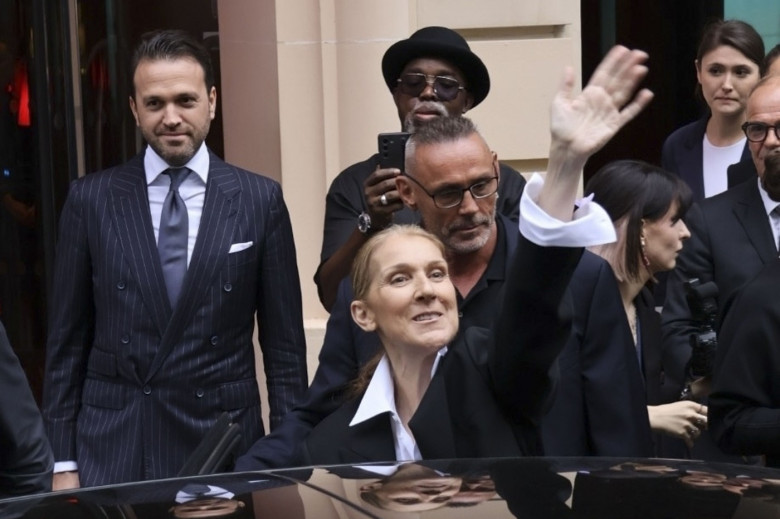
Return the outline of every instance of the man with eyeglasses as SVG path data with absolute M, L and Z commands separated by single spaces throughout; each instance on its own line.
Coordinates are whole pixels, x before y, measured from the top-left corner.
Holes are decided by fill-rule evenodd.
M 690 209 L 684 218 L 692 236 L 686 243 L 668 283 L 666 300 L 662 314 L 665 354 L 668 359 L 666 377 L 682 389 L 687 379 L 687 365 L 691 356 L 690 337 L 699 331 L 699 324 L 692 317 L 686 298 L 684 282 L 692 278 L 698 278 L 702 284 L 712 281 L 718 286 L 717 304 L 721 313 L 739 288 L 761 271 L 765 266 L 778 261 L 778 243 L 780 236 L 780 170 L 769 165 L 780 158 L 780 136 L 777 129 L 780 124 L 780 76 L 768 76 L 761 80 L 750 94 L 746 110 L 747 121 L 743 127 L 758 176 L 755 180 L 742 183 L 721 194 L 704 200 Z M 711 451 L 697 452 L 696 446 L 691 454 L 695 458 L 736 461 L 741 458 L 725 456 L 711 444 Z M 690 386 L 702 402 L 707 397 L 708 386 L 699 382 Z M 730 367 L 724 365 L 723 375 L 727 374 Z
M 407 39 L 394 43 L 382 57 L 382 74 L 396 105 L 402 129 L 412 133 L 422 125 L 443 116 L 461 116 L 484 100 L 490 89 L 489 74 L 484 64 L 459 34 L 447 28 L 434 26 L 420 29 Z M 314 278 L 321 302 L 329 312 L 335 300 L 339 282 L 346 276 L 355 253 L 371 234 L 394 223 L 419 223 L 419 216 L 402 204 L 394 180 L 402 171 L 393 168 L 383 169 L 379 167 L 378 153 L 368 159 L 350 166 L 339 174 L 331 185 L 327 196 L 321 262 Z M 525 184 L 524 178 L 512 168 L 499 163 L 498 184 L 498 211 L 517 222 L 519 201 Z
M 710 400 L 710 422 L 713 436 L 721 449 L 736 455 L 765 456 L 766 466 L 780 467 L 780 393 L 777 382 L 780 371 L 780 307 L 775 303 L 780 287 L 780 263 L 775 259 L 738 292 L 732 304 L 728 306 L 721 331 Z M 751 151 L 761 175 L 761 184 L 773 206 L 780 205 L 780 76 L 774 75 L 762 80 L 756 87 L 748 103 L 748 120 L 744 127 Z

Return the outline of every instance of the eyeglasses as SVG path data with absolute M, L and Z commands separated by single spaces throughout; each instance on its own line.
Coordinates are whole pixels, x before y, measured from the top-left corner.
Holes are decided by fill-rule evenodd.
M 446 188 L 435 193 L 431 193 L 416 179 L 405 173 L 403 175 L 417 184 L 428 196 L 432 198 L 435 205 L 441 209 L 446 209 L 461 205 L 465 191 L 469 191 L 474 199 L 483 199 L 496 193 L 498 188 L 498 175 L 486 180 L 481 180 L 465 188 Z
M 741 127 L 746 136 L 747 140 L 751 142 L 763 142 L 767 137 L 770 127 L 774 130 L 775 137 L 780 141 L 780 125 L 770 125 L 758 122 L 745 122 Z
M 435 76 L 418 73 L 407 73 L 402 75 L 397 79 L 397 83 L 402 93 L 415 97 L 419 96 L 425 89 L 427 85 L 431 85 L 437 98 L 442 101 L 450 101 L 456 98 L 461 90 L 465 89 L 455 78 L 444 76 Z

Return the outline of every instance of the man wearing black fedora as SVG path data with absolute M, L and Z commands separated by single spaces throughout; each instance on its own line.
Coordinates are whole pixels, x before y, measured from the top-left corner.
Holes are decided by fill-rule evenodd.
M 461 116 L 484 100 L 490 89 L 490 78 L 484 63 L 470 49 L 465 39 L 453 30 L 443 27 L 432 26 L 419 29 L 407 39 L 399 41 L 388 48 L 382 59 L 382 74 L 396 105 L 402 130 L 412 132 L 420 125 L 441 116 Z M 320 299 L 326 309 L 330 311 L 336 298 L 339 283 L 348 273 L 352 258 L 370 235 L 394 223 L 419 224 L 419 214 L 403 206 L 395 186 L 395 177 L 401 174 L 400 169 L 380 169 L 378 153 L 365 160 L 352 165 L 340 173 L 332 183 L 326 198 L 326 212 L 320 265 L 314 277 Z M 500 167 L 498 212 L 517 222 L 519 200 L 525 184 L 524 177 L 503 163 Z

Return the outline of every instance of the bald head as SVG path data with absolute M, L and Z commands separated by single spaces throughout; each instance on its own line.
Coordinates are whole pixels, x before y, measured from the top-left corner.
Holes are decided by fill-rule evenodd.
M 753 89 L 748 100 L 746 114 L 748 123 L 757 123 L 773 127 L 780 126 L 780 76 L 773 75 L 764 77 Z M 780 153 L 780 140 L 774 130 L 770 127 L 765 139 L 760 142 L 748 142 L 753 160 L 759 175 L 763 179 L 767 157 Z

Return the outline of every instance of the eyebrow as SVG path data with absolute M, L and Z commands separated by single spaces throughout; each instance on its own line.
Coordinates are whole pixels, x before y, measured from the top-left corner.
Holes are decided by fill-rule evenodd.
M 389 266 L 380 272 L 384 275 L 392 271 L 417 268 L 410 263 L 405 262 L 401 262 Z M 447 265 L 446 261 L 442 258 L 429 261 L 425 264 L 425 268 L 438 267 L 445 267 L 445 271 Z
M 452 69 L 447 70 L 445 69 L 437 69 L 437 71 L 432 74 L 428 74 L 420 67 L 412 67 L 406 70 L 403 70 L 401 74 L 412 73 L 425 74 L 435 76 L 450 76 L 461 81 L 465 81 L 461 79 L 460 80 L 458 72 Z
M 434 193 L 451 190 L 461 189 L 466 189 L 477 183 L 491 180 L 496 177 L 495 173 L 491 171 L 490 173 L 486 173 L 476 178 L 472 181 L 465 185 L 458 183 L 444 183 L 437 187 L 430 187 L 431 192 Z

